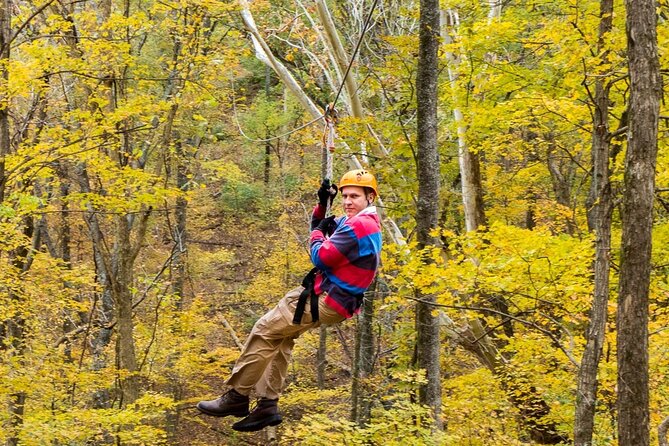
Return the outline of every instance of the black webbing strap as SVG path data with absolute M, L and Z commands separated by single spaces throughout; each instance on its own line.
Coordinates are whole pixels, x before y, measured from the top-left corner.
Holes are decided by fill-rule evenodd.
M 315 277 L 318 270 L 317 268 L 313 268 L 304 278 L 302 282 L 304 289 L 299 296 L 294 316 L 292 323 L 295 325 L 300 325 L 306 308 L 306 302 L 307 298 L 310 298 L 310 310 L 312 318 L 312 322 L 315 322 L 319 320 L 318 304 L 318 299 L 314 292 Z

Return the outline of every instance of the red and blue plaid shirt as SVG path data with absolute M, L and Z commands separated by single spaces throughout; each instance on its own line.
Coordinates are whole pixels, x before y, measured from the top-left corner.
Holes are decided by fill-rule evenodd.
M 314 229 L 325 215 L 325 209 L 317 204 L 312 215 L 310 245 L 311 260 L 319 271 L 316 277 L 314 289 L 316 294 L 327 293 L 324 302 L 344 317 L 349 318 L 359 311 L 364 293 L 372 282 L 379 266 L 382 241 L 379 217 L 374 206 L 369 206 L 356 215 L 349 218 L 341 217 L 335 219 L 337 227 L 333 234 L 327 239 L 321 231 Z

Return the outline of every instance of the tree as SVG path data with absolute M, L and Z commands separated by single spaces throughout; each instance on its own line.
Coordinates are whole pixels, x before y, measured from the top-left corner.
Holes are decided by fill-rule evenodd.
M 438 123 L 437 118 L 439 29 L 439 2 L 432 0 L 421 0 L 420 7 L 419 52 L 416 79 L 417 123 L 417 159 L 418 197 L 416 215 L 417 239 L 419 248 L 427 251 L 439 243 L 432 233 L 438 227 L 439 211 L 440 168 L 437 133 Z M 426 383 L 419 387 L 419 401 L 432 409 L 435 425 L 439 430 L 444 426 L 441 417 L 441 380 L 439 320 L 433 313 L 436 297 L 418 290 L 417 296 L 416 315 L 416 365 L 426 373 Z M 427 258 L 423 261 L 429 262 Z
M 497 326 L 504 326 L 504 335 L 498 337 L 484 320 L 486 313 L 484 309 L 479 317 L 468 317 L 463 327 L 454 327 L 450 318 L 444 318 L 452 339 L 476 355 L 479 361 L 492 372 L 513 403 L 522 415 L 522 422 L 528 430 L 531 438 L 542 444 L 555 444 L 563 441 L 564 437 L 558 433 L 555 423 L 547 420 L 550 409 L 526 374 L 510 363 L 508 353 L 505 357 L 501 350 L 508 345 L 509 337 L 516 335 L 510 320 L 512 303 L 505 293 L 496 292 L 488 293 L 477 287 L 470 294 L 462 294 L 464 307 L 471 306 L 477 294 L 485 296 L 484 307 L 489 307 L 492 314 L 498 315 L 501 320 Z M 485 229 L 487 222 L 483 199 L 484 191 L 480 151 L 471 147 L 467 139 L 472 132 L 466 125 L 466 121 L 475 119 L 475 111 L 462 109 L 469 91 L 475 79 L 460 80 L 462 72 L 461 61 L 468 57 L 463 53 L 457 54 L 450 50 L 459 44 L 457 32 L 461 24 L 458 11 L 451 9 L 443 12 L 448 70 L 452 96 L 453 120 L 457 130 L 457 138 L 459 177 L 464 215 L 464 231 L 472 233 Z M 502 5 L 497 2 L 490 2 L 486 20 L 491 30 L 500 18 Z M 490 61 L 482 66 L 494 68 L 498 58 L 494 50 L 487 50 L 483 60 Z M 560 176 L 560 172 L 548 151 L 547 165 L 552 177 Z M 481 262 L 476 254 L 468 260 L 477 266 Z
M 619 443 L 624 446 L 644 446 L 649 444 L 650 418 L 649 414 L 648 327 L 648 305 L 655 177 L 660 99 L 662 94 L 658 55 L 656 2 L 650 0 L 626 1 L 627 40 L 628 62 L 630 78 L 629 124 L 626 155 L 622 218 L 622 238 L 617 333 Z
M 370 288 L 374 291 L 365 295 L 360 314 L 357 319 L 355 349 L 351 394 L 352 404 L 351 418 L 359 427 L 364 427 L 370 423 L 373 398 L 373 390 L 370 383 L 375 363 L 375 346 L 373 329 L 374 311 L 374 301 L 379 299 L 378 290 L 381 285 L 378 278 Z
M 9 83 L 10 75 L 8 66 L 10 62 L 10 49 L 12 44 L 11 21 L 11 2 L 3 0 L 0 5 L 0 84 L 0 203 L 5 203 L 9 184 L 6 169 L 6 160 L 12 151 L 12 144 L 9 118 L 12 111 L 12 100 Z M 14 286 L 10 284 L 5 284 L 3 291 L 9 295 L 10 317 L 5 320 L 0 320 L 0 351 L 7 351 L 10 359 L 20 366 L 24 364 L 25 338 L 27 334 L 25 305 L 22 301 L 24 298 L 20 283 Z M 23 236 L 23 240 L 8 250 L 7 266 L 18 280 L 30 269 L 34 253 L 30 250 L 39 244 L 39 228 L 36 232 L 33 216 L 29 213 L 17 217 L 16 236 Z M 9 396 L 7 446 L 15 446 L 19 444 L 19 434 L 23 421 L 26 397 L 26 392 L 21 389 L 14 389 Z M 26 189 L 28 184 L 23 184 Z
M 611 233 L 613 202 L 610 180 L 610 170 L 609 163 L 611 135 L 609 131 L 609 87 L 603 78 L 599 77 L 594 81 L 592 148 L 592 174 L 590 192 L 587 203 L 588 207 L 588 226 L 595 236 L 594 282 L 593 301 L 590 316 L 590 325 L 586 334 L 586 344 L 578 374 L 574 436 L 574 444 L 585 446 L 592 444 L 592 439 L 598 386 L 597 373 L 603 346 L 608 315 Z M 601 0 L 600 5 L 600 21 L 597 47 L 602 66 L 607 66 L 609 50 L 605 46 L 604 40 L 613 27 L 613 0 Z

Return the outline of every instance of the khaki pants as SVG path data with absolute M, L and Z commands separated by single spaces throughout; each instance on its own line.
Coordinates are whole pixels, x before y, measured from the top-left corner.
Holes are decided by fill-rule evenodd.
M 313 323 L 309 309 L 309 301 L 300 325 L 293 325 L 292 321 L 299 296 L 304 288 L 300 286 L 287 293 L 274 308 L 261 317 L 255 324 L 233 369 L 232 374 L 226 383 L 242 395 L 249 395 L 254 388 L 257 396 L 272 399 L 278 398 L 283 388 L 295 339 L 309 329 L 318 327 L 322 324 L 327 325 L 338 323 L 346 319 L 319 299 L 319 321 Z

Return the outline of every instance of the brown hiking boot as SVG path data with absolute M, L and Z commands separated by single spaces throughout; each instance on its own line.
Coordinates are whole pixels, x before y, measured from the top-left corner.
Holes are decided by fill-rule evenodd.
M 276 426 L 282 422 L 282 417 L 278 410 L 277 399 L 269 400 L 271 399 L 261 398 L 251 413 L 245 418 L 233 424 L 232 428 L 237 431 L 248 432 L 260 430 L 268 426 Z
M 243 417 L 249 415 L 249 396 L 242 395 L 233 389 L 231 389 L 223 395 L 215 400 L 205 401 L 200 401 L 196 406 L 201 412 L 207 415 L 221 417 L 232 415 L 232 416 Z

